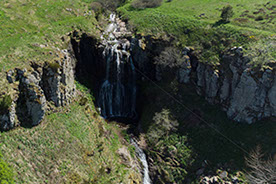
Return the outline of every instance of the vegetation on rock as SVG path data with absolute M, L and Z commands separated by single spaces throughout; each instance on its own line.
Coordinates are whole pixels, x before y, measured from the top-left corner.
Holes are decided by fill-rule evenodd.
M 4 96 L 0 98 L 0 115 L 3 114 L 7 113 L 12 103 L 12 99 L 10 95 L 4 95 Z

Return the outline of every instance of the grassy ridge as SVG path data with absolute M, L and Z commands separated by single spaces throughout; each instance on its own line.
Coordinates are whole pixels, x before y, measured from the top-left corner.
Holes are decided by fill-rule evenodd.
M 0 21 L 1 25 L 0 30 L 0 71 L 2 70 L 6 71 L 7 69 L 22 65 L 24 66 L 27 62 L 31 60 L 35 61 L 40 60 L 44 60 L 52 56 L 46 54 L 55 47 L 63 48 L 63 44 L 61 38 L 63 36 L 67 33 L 75 29 L 81 29 L 87 32 L 95 32 L 95 29 L 97 22 L 94 17 L 93 12 L 88 15 L 90 1 L 84 1 L 80 0 L 74 1 L 67 0 L 47 1 L 42 0 L 34 1 L 22 0 L 18 1 L 14 0 L 3 0 L 0 5 Z M 39 46 L 47 44 L 45 48 Z
M 164 1 L 162 6 L 153 9 L 135 10 L 131 7 L 130 3 L 118 9 L 124 15 L 129 17 L 137 26 L 139 30 L 143 31 L 143 29 L 152 28 L 156 28 L 156 24 L 163 22 L 164 24 L 172 24 L 174 21 L 174 19 L 182 18 L 183 21 L 188 20 L 188 21 L 197 20 L 202 23 L 213 23 L 217 22 L 220 18 L 221 10 L 225 5 L 229 4 L 233 6 L 234 12 L 234 17 L 232 18 L 231 25 L 240 26 L 247 28 L 255 29 L 275 33 L 275 13 L 276 9 L 275 6 L 276 4 L 272 2 L 269 5 L 267 0 L 257 0 L 253 3 L 249 0 L 242 1 L 236 0 L 227 1 L 211 0 L 204 1 L 196 0 L 195 1 L 189 0 L 174 0 L 169 3 Z M 248 18 L 248 20 L 241 23 L 236 19 L 239 18 L 244 14 L 255 17 L 259 15 L 267 15 L 267 18 L 262 21 L 256 21 L 252 18 Z M 259 14 L 253 14 L 260 10 L 260 9 L 264 9 Z M 151 24 L 147 24 L 148 19 L 152 21 Z M 170 17 L 170 19 L 161 20 L 165 17 Z M 137 24 L 142 22 L 142 20 L 147 21 L 143 24 Z
M 128 165 L 123 163 L 117 151 L 118 149 L 129 145 L 123 145 L 124 141 L 116 124 L 108 124 L 95 112 L 90 95 L 87 94 L 88 101 L 86 105 L 75 102 L 69 107 L 59 109 L 59 112 L 47 116 L 42 124 L 31 129 L 23 128 L 18 128 L 9 132 L 0 133 L 1 141 L 1 150 L 3 154 L 3 158 L 13 167 L 16 174 L 16 183 L 79 183 L 83 182 L 98 183 L 128 183 L 132 181 L 139 181 L 138 173 L 135 169 Z M 84 98 L 82 93 L 79 99 Z M 80 84 L 78 88 L 83 88 Z
M 242 2 L 238 1 L 224 2 L 215 0 L 203 1 L 190 1 L 175 0 L 169 3 L 164 1 L 161 7 L 154 8 L 150 8 L 142 10 L 137 10 L 132 8 L 130 3 L 117 9 L 120 15 L 129 22 L 130 26 L 139 33 L 143 35 L 152 35 L 166 38 L 166 34 L 175 38 L 175 45 L 183 47 L 186 46 L 194 47 L 198 53 L 198 58 L 203 62 L 214 64 L 218 64 L 222 54 L 230 48 L 236 46 L 244 46 L 245 52 L 250 53 L 255 52 L 255 48 L 261 48 L 262 52 L 269 56 L 265 58 L 256 55 L 253 65 L 256 66 L 265 64 L 275 59 L 276 54 L 275 47 L 276 38 L 275 29 L 275 3 L 266 4 L 268 3 L 262 0 L 254 1 L 254 3 L 247 1 Z M 218 22 L 220 19 L 220 9 L 227 4 L 231 4 L 234 8 L 235 15 L 229 24 L 222 24 Z M 261 21 L 257 21 L 253 18 L 247 18 L 253 16 L 268 17 Z M 245 19 L 246 15 L 247 21 L 240 22 L 241 18 Z M 263 9 L 264 13 L 260 10 Z M 269 48 L 265 48 L 269 45 Z

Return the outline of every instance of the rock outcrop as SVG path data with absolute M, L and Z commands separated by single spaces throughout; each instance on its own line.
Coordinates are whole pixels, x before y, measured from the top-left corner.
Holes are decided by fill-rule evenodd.
M 8 108 L 8 112 L 3 113 L 2 116 L 0 113 L 0 130 L 6 130 L 4 131 L 11 129 L 16 126 L 16 113 L 15 106 L 16 106 L 14 102 L 13 101 L 9 109 Z
M 173 72 L 179 83 L 195 85 L 197 94 L 204 96 L 207 101 L 212 104 L 219 104 L 225 112 L 226 111 L 229 118 L 239 122 L 253 123 L 264 118 L 276 116 L 276 76 L 275 72 L 276 64 L 272 62 L 269 67 L 262 70 L 254 68 L 250 63 L 250 59 L 243 54 L 243 49 L 240 47 L 235 47 L 231 49 L 221 57 L 220 65 L 214 66 L 198 60 L 193 53 L 194 52 L 193 48 L 184 48 L 180 57 L 182 60 L 172 67 L 170 66 L 176 59 L 174 57 L 175 53 L 165 49 L 167 48 L 173 47 L 165 41 L 161 42 L 152 38 L 143 37 L 139 39 L 136 38 L 132 39 L 132 49 L 135 65 L 145 74 L 150 78 L 159 81 L 168 77 L 166 74 L 169 68 L 171 75 Z M 160 65 L 158 60 L 157 62 L 155 58 L 166 60 L 165 64 Z M 161 54 L 165 51 L 165 55 Z
M 48 103 L 53 102 L 56 107 L 64 106 L 70 103 L 75 94 L 75 78 L 74 73 L 76 62 L 75 57 L 71 53 L 71 49 L 67 50 L 57 51 L 56 55 L 57 57 L 53 61 L 39 64 L 37 63 L 32 63 L 30 68 L 26 69 L 18 69 L 7 71 L 7 82 L 16 87 L 17 94 L 13 96 L 12 103 L 5 113 L 0 114 L 0 130 L 5 131 L 9 130 L 19 125 L 30 126 L 35 126 L 41 123 L 48 109 Z
M 276 100 L 276 78 L 275 71 L 272 66 L 263 70 L 265 71 L 255 70 L 250 64 L 250 59 L 242 55 L 240 48 L 237 48 L 224 55 L 222 58 L 221 65 L 215 69 L 207 64 L 199 62 L 195 72 L 196 76 L 194 80 L 189 82 L 195 82 L 198 94 L 205 96 L 206 100 L 213 104 L 220 104 L 227 113 L 228 117 L 236 121 L 241 122 L 253 123 L 258 120 L 276 115 L 276 110 L 275 106 Z M 180 78 L 179 82 L 187 83 L 187 76 Z
M 19 77 L 20 79 L 19 83 L 20 81 L 19 87 L 20 95 L 19 99 L 23 109 L 21 111 L 25 114 L 21 116 L 25 116 L 24 120 L 30 122 L 30 126 L 35 126 L 39 124 L 43 119 L 46 111 L 46 99 L 44 93 L 42 89 L 39 85 L 40 81 L 40 76 L 38 72 L 34 71 L 31 73 L 27 73 L 27 71 L 24 71 Z

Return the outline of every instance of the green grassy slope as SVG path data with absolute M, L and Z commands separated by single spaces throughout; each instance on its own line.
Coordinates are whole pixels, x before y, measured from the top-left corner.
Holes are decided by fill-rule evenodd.
M 63 48 L 63 44 L 61 38 L 63 36 L 67 33 L 75 29 L 81 29 L 87 32 L 94 32 L 97 24 L 93 14 L 89 15 L 89 5 L 91 1 L 77 0 L 76 1 L 64 0 L 49 1 L 41 0 L 32 1 L 26 0 L 3 0 L 0 4 L 0 71 L 5 71 L 11 68 L 19 66 L 24 66 L 28 61 L 32 60 L 34 61 L 43 60 L 50 57 L 47 53 L 55 47 Z M 46 47 L 40 48 L 41 44 L 46 45 Z
M 248 54 L 256 53 L 256 48 L 262 48 L 262 53 L 266 53 L 265 58 L 254 55 L 255 59 L 253 64 L 262 66 L 267 63 L 276 58 L 275 43 L 276 40 L 275 9 L 276 4 L 272 2 L 269 4 L 263 0 L 258 0 L 253 3 L 250 1 L 224 1 L 212 0 L 204 1 L 182 0 L 174 0 L 169 3 L 164 1 L 160 7 L 154 8 L 149 8 L 142 10 L 133 9 L 130 2 L 117 10 L 122 17 L 128 20 L 129 24 L 139 33 L 143 35 L 153 35 L 157 37 L 165 37 L 168 35 L 175 38 L 175 45 L 184 47 L 185 46 L 193 47 L 197 50 L 199 59 L 203 62 L 207 62 L 213 64 L 218 64 L 220 56 L 228 49 L 235 46 L 243 46 Z M 226 24 L 221 24 L 217 22 L 220 20 L 221 8 L 228 4 L 232 5 L 235 14 L 230 23 Z M 255 18 L 262 15 L 265 19 L 261 21 L 256 21 Z M 200 17 L 201 13 L 205 15 Z M 267 48 L 269 44 L 271 48 Z
M 120 131 L 116 124 L 108 124 L 95 112 L 90 95 L 84 95 L 89 99 L 85 106 L 75 102 L 70 106 L 65 108 L 57 109 L 57 112 L 47 116 L 42 124 L 31 129 L 24 128 L 20 128 L 7 132 L 0 133 L 1 141 L 1 145 L 0 149 L 3 154 L 3 159 L 12 166 L 16 176 L 16 183 L 80 183 L 84 182 L 97 183 L 128 183 L 135 180 L 139 182 L 138 172 L 129 165 L 125 164 L 117 152 L 118 149 L 128 145 L 121 136 Z M 83 93 L 77 98 L 79 99 L 83 98 Z
M 257 0 L 253 2 L 249 0 L 240 1 L 238 0 L 225 1 L 213 0 L 207 0 L 203 1 L 199 0 L 174 0 L 171 2 L 163 2 L 162 6 L 152 9 L 134 10 L 129 3 L 123 7 L 119 8 L 119 11 L 123 13 L 130 18 L 133 22 L 137 24 L 138 28 L 142 30 L 147 28 L 151 29 L 155 27 L 161 20 L 162 23 L 170 25 L 176 22 L 173 22 L 179 18 L 191 20 L 199 20 L 200 22 L 213 23 L 217 22 L 220 18 L 221 10 L 224 6 L 229 4 L 233 7 L 234 15 L 230 24 L 234 26 L 240 26 L 253 29 L 262 30 L 267 32 L 275 33 L 276 23 L 275 17 L 276 7 L 275 9 L 276 4 L 271 1 L 268 5 L 266 0 Z M 263 16 L 264 20 L 260 21 L 255 21 L 256 16 Z M 143 25 L 137 23 L 142 21 L 146 21 L 151 20 L 151 24 L 144 23 Z M 240 22 L 239 18 L 243 18 L 244 20 Z M 164 20 L 168 22 L 162 22 Z M 201 14 L 205 14 L 201 16 Z

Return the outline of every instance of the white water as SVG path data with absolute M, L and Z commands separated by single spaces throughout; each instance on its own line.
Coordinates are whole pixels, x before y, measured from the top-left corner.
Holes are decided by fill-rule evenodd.
M 106 70 L 105 79 L 102 84 L 100 89 L 99 96 L 99 100 L 98 104 L 101 110 L 101 115 L 105 118 L 118 117 L 122 117 L 131 118 L 136 116 L 136 78 L 135 67 L 129 51 L 130 44 L 128 40 L 124 39 L 116 38 L 116 33 L 120 33 L 120 27 L 117 22 L 115 14 L 110 14 L 110 23 L 104 33 L 101 37 L 103 43 L 105 47 L 103 54 L 106 62 Z M 138 145 L 135 140 L 131 139 L 131 143 L 135 146 L 136 153 L 142 163 L 143 167 L 143 184 L 151 184 L 148 165 L 145 154 L 141 148 Z
M 105 47 L 103 54 L 106 62 L 106 72 L 105 79 L 102 84 L 100 89 L 99 96 L 99 100 L 98 104 L 101 110 L 101 115 L 105 118 L 112 118 L 116 117 L 123 118 L 131 118 L 136 117 L 136 77 L 134 64 L 131 58 L 129 51 L 130 44 L 128 40 L 123 38 L 116 38 L 115 34 L 121 34 L 119 25 L 115 14 L 110 14 L 110 23 L 105 31 L 101 37 L 103 43 Z
M 134 139 L 130 139 L 131 143 L 133 144 L 135 148 L 136 154 L 139 158 L 142 163 L 143 167 L 143 172 L 144 176 L 143 180 L 143 184 L 150 184 L 152 183 L 149 176 L 149 170 L 147 161 L 145 153 L 143 151 L 138 145 Z

